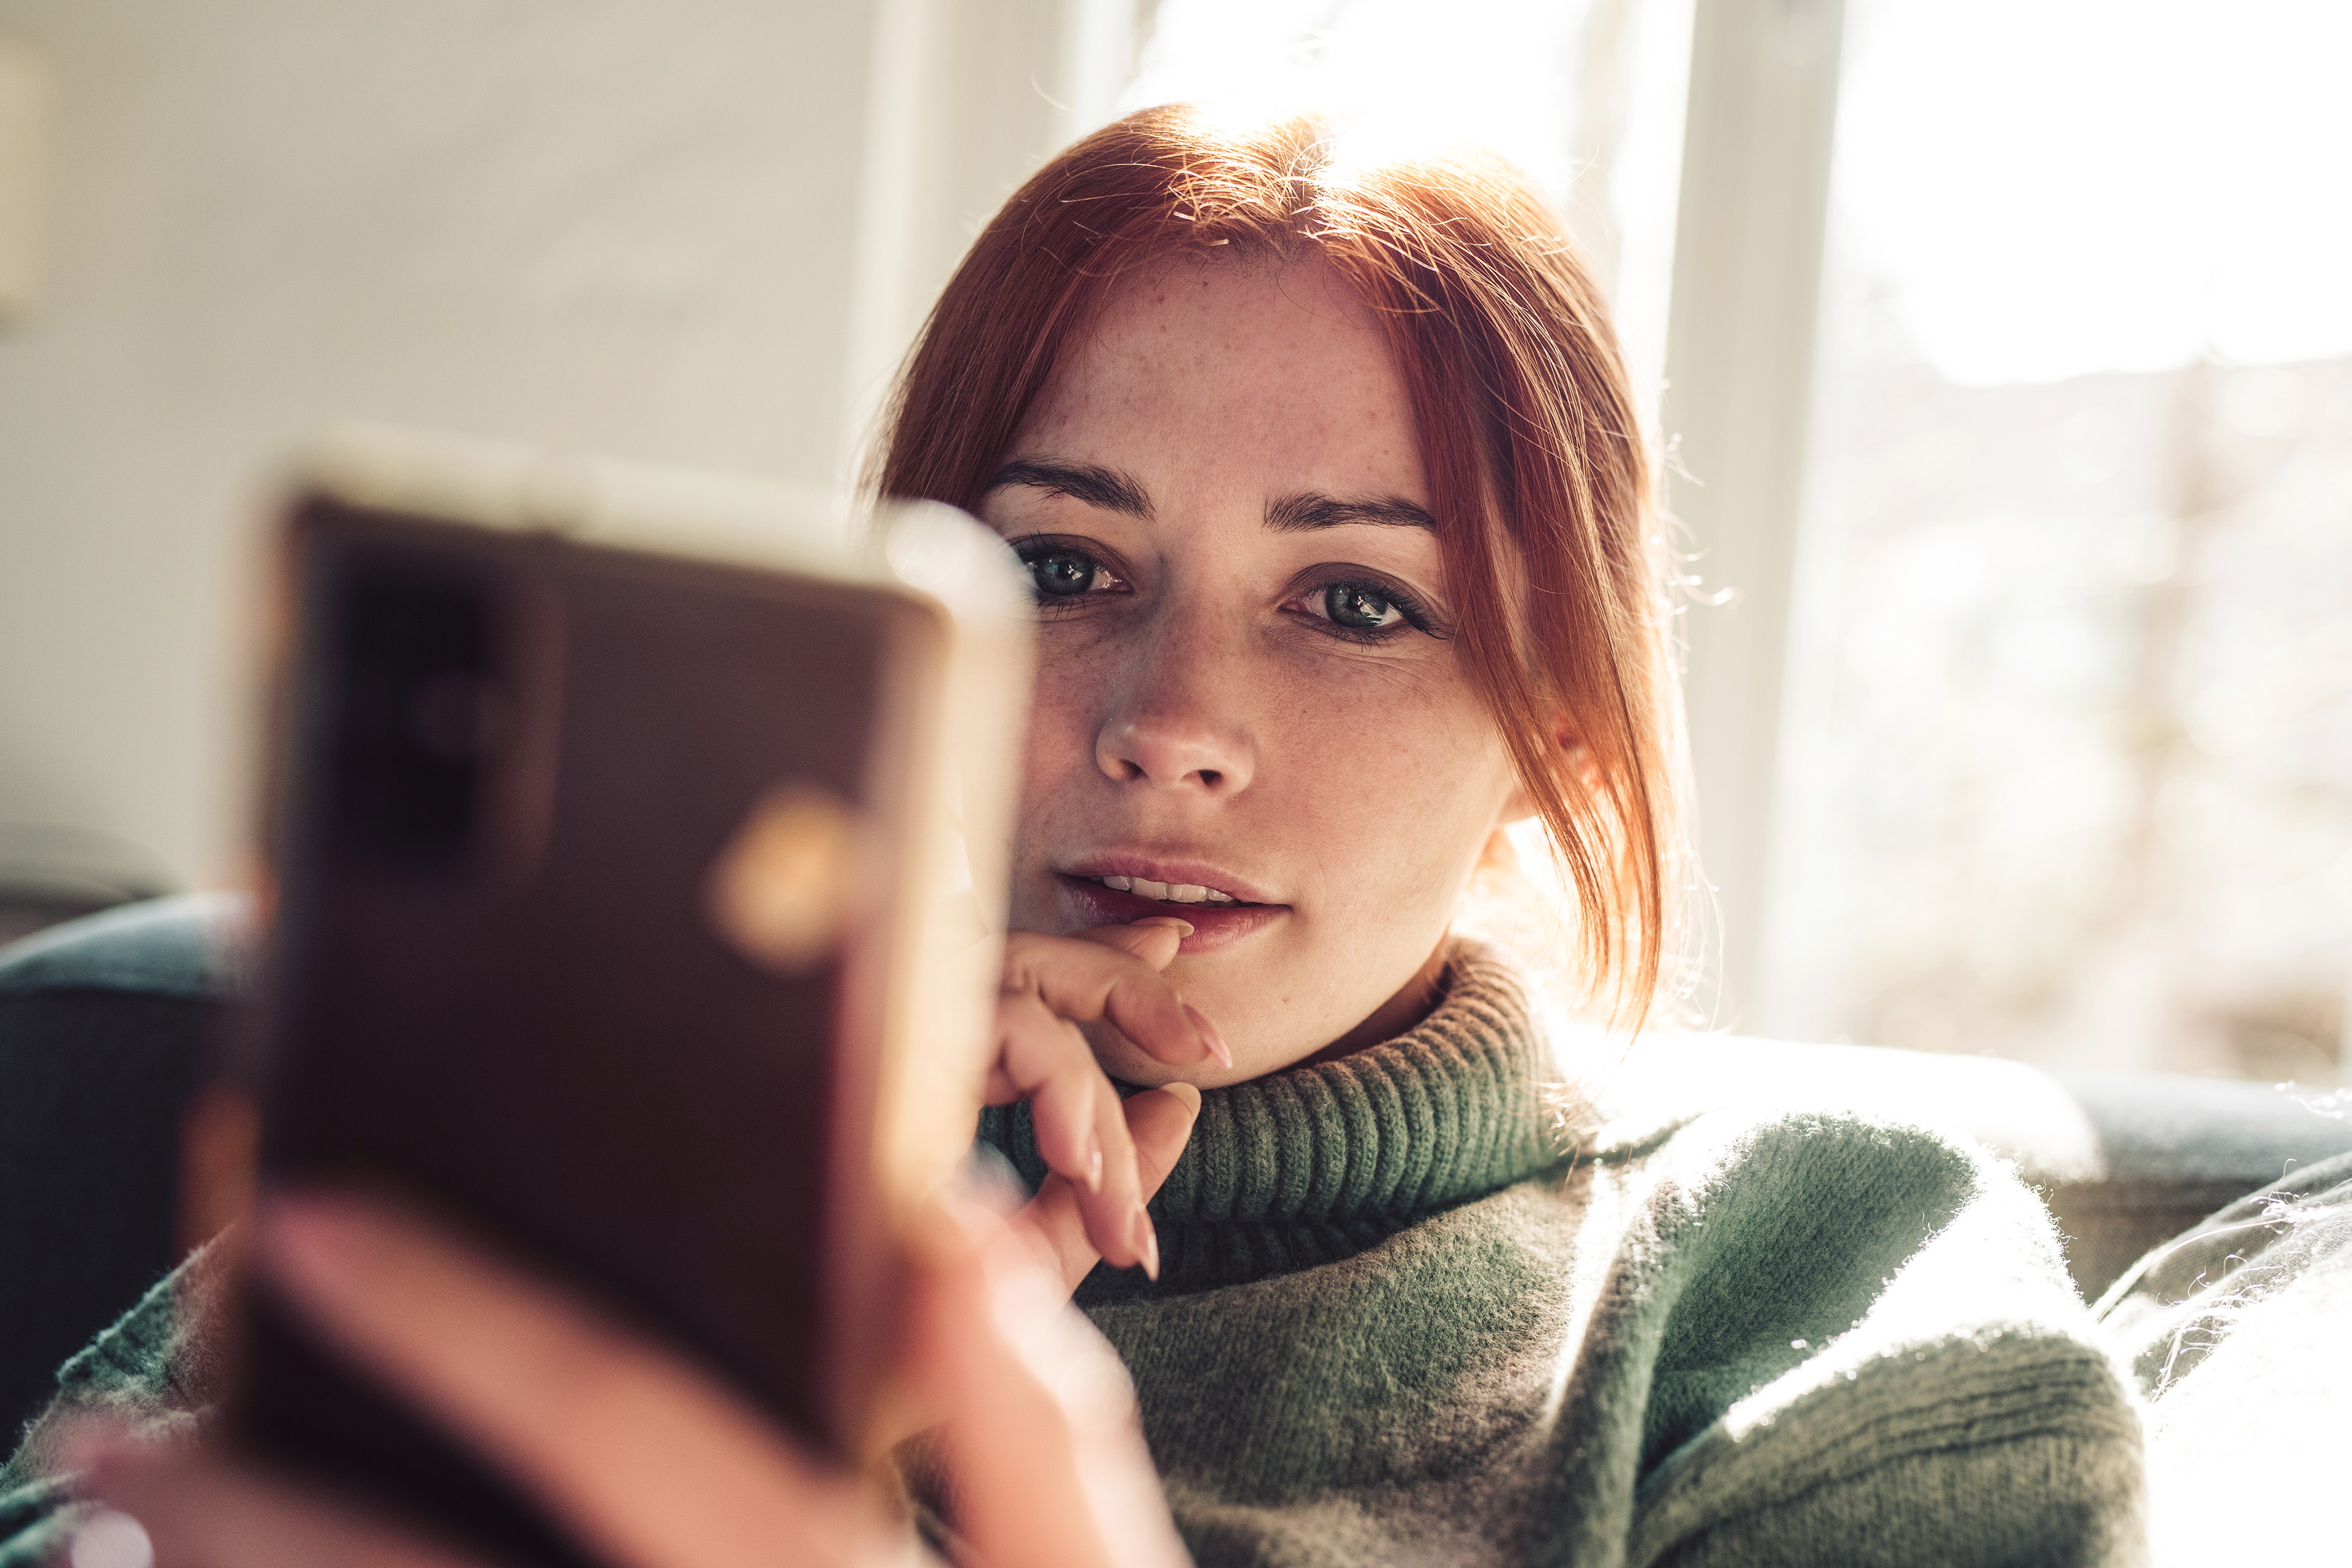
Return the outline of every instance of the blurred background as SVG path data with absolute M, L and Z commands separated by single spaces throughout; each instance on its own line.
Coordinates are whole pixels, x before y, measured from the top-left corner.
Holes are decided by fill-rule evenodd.
M 0 937 L 120 900 L 233 879 L 245 850 L 253 515 L 272 467 L 320 425 L 357 416 L 833 485 L 849 475 L 891 370 L 975 227 L 1044 156 L 1119 111 L 1174 99 L 1323 100 L 1397 128 L 1497 144 L 1552 190 L 1606 287 L 1669 448 L 1693 578 L 1688 685 L 1716 957 L 1697 1000 L 1714 1022 L 1750 1032 L 2333 1085 L 2342 1081 L 2352 967 L 2352 10 L 2328 0 L 0 0 Z

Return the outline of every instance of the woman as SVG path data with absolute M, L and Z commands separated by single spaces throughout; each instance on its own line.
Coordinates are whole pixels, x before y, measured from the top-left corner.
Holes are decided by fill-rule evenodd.
M 2137 1415 L 2067 1286 L 2039 1205 L 1987 1159 L 1921 1131 L 1830 1118 L 1703 1117 L 1649 1130 L 1580 1130 L 1549 1030 L 1509 963 L 1454 932 L 1463 901 L 1514 819 L 1539 818 L 1573 889 L 1583 1002 L 1629 1032 L 1643 1023 L 1675 945 L 1675 713 L 1665 569 L 1647 449 L 1600 300 L 1543 205 L 1510 170 L 1485 162 L 1359 163 L 1317 121 L 1231 128 L 1170 109 L 1130 117 L 1064 153 L 1012 199 L 952 280 L 908 367 L 878 479 L 885 492 L 963 504 L 1007 538 L 1037 585 L 1040 658 L 1013 859 L 1013 936 L 984 1135 L 1036 1189 L 1015 1226 L 941 1222 L 915 1342 L 917 1373 L 947 1421 L 919 1488 L 934 1536 L 1003 1561 L 1163 1561 L 1174 1526 L 1200 1563 L 2104 1561 L 2131 1557 L 2139 1536 Z M 477 1437 L 618 1560 L 685 1563 L 823 1521 L 842 1562 L 890 1550 L 870 1510 L 649 1356 L 403 1224 L 312 1207 L 264 1227 L 266 1254 L 346 1342 Z M 257 1529 L 357 1529 L 307 1500 L 99 1440 L 97 1487 L 205 1551 Z M 1161 1487 L 1121 1443 L 1116 1391 L 1056 1400 L 1036 1357 L 999 1341 L 1055 1321 L 1054 1291 L 1016 1260 L 1032 1237 L 1127 1365 Z M 596 1385 L 664 1388 L 648 1427 L 618 1405 L 562 1423 L 457 1344 L 486 1319 L 569 1345 L 558 1364 L 656 1368 Z M 319 1261 L 323 1233 L 387 1278 L 436 1270 L 467 1310 L 387 1311 Z M 701 1456 L 653 1502 L 625 1454 L 677 1472 L 678 1453 Z
M 1232 1066 L 1172 1067 L 1096 1025 L 1089 1042 L 1114 1079 L 1202 1087 L 1199 1121 L 1157 1201 L 1159 1270 L 1094 1273 L 1076 1297 L 1127 1363 L 1175 1521 L 1202 1562 L 2076 1560 L 2130 1553 L 2139 1527 L 2136 1414 L 2071 1295 L 2039 1205 L 1980 1158 L 1923 1133 L 1832 1121 L 1700 1120 L 1676 1131 L 1601 1134 L 1577 1163 L 1545 1112 L 1562 1072 L 1509 965 L 1448 933 L 1475 873 L 1514 817 L 1538 816 L 1574 887 L 1590 1001 L 1637 1027 L 1675 945 L 1674 713 L 1666 574 L 1647 452 L 1603 308 L 1545 205 L 1511 170 L 1478 160 L 1365 164 L 1314 121 L 1232 129 L 1170 110 L 1136 116 L 1068 152 L 1013 198 L 951 281 L 910 366 L 881 479 L 886 490 L 966 505 L 1013 542 L 1037 583 L 1040 663 L 1014 858 L 1013 924 L 1059 934 L 1172 909 L 1197 925 L 1165 972 L 1231 1045 Z M 1044 1119 L 1014 1106 L 982 1129 L 1032 1182 L 1066 1165 Z

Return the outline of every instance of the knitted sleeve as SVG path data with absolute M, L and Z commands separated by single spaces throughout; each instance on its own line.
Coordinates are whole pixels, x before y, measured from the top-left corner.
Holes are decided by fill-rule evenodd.
M 0 1568 L 28 1568 L 50 1559 L 89 1508 L 74 1498 L 74 1477 L 58 1469 L 60 1440 L 76 1418 L 98 1415 L 122 1423 L 142 1435 L 163 1436 L 196 1429 L 206 1420 L 220 1393 L 227 1238 L 215 1238 L 159 1282 L 124 1316 L 64 1364 L 58 1374 L 58 1393 L 47 1410 L 29 1425 L 15 1455 L 0 1471 Z
M 1569 1425 L 1621 1426 L 1616 1462 L 1587 1470 L 1596 1514 L 1622 1510 L 1625 1562 L 1708 1568 L 1840 1560 L 1937 1564 L 2133 1563 L 2143 1553 L 2146 1509 L 2137 1400 L 2066 1280 L 2051 1222 L 2029 1191 L 1991 1158 L 1923 1131 L 1834 1117 L 1792 1117 L 1717 1137 L 1689 1135 L 1627 1232 L 1593 1312 L 1586 1389 L 1619 1394 L 1566 1413 Z

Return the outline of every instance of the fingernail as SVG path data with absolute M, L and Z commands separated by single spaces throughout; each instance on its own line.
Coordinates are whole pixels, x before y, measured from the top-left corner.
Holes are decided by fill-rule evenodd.
M 115 1510 L 101 1507 L 82 1519 L 71 1531 L 70 1561 L 75 1563 L 152 1563 L 154 1560 L 154 1548 L 147 1531 L 135 1518 Z
M 1178 918 L 1177 917 L 1145 917 L 1128 922 L 1134 926 L 1178 928 L 1183 936 L 1189 936 L 1194 933 L 1196 928 L 1190 922 Z
M 1149 1278 L 1156 1282 L 1160 1268 L 1160 1256 L 1155 1229 L 1146 1209 L 1139 1205 L 1131 1225 L 1131 1241 L 1141 1260 L 1141 1266 Z
M 1230 1068 L 1234 1065 L 1234 1058 L 1211 1022 L 1193 1006 L 1188 1003 L 1183 1005 L 1185 1013 L 1203 1038 L 1211 1055 L 1223 1066 Z
M 1090 1132 L 1088 1140 L 1087 1186 L 1091 1194 L 1101 1193 L 1105 1171 L 1105 1157 L 1098 1135 Z

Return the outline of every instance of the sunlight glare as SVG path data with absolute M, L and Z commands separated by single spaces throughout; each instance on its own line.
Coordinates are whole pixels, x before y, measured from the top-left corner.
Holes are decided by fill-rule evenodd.
M 1553 0 L 1467 0 L 1438 9 L 1414 0 L 1163 0 L 1138 78 L 1120 100 L 1122 111 L 1160 103 L 1192 101 L 1252 119 L 1310 105 L 1346 116 L 1352 142 L 1369 153 L 1479 144 L 1504 153 L 1559 198 L 1573 180 L 1566 76 L 1580 28 L 1582 5 Z
M 2245 0 L 2222 7 L 2198 0 L 1883 0 L 1851 7 L 1838 149 L 1837 204 L 1867 269 L 1895 285 L 1897 309 L 1922 353 L 1946 377 L 1968 385 L 2047 381 L 2101 371 L 2155 372 L 2211 354 L 2238 363 L 2313 360 L 2352 349 L 2352 98 L 2341 78 L 2352 52 L 2352 8 L 2336 0 Z

